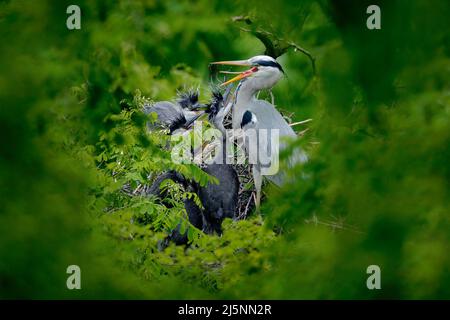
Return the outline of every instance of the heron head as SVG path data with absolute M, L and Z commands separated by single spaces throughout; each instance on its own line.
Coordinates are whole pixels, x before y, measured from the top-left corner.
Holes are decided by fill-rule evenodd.
M 246 80 L 245 81 L 250 83 L 255 89 L 259 90 L 272 88 L 281 78 L 284 73 L 284 71 L 280 64 L 272 57 L 264 55 L 258 55 L 247 60 L 225 61 L 214 62 L 211 64 L 221 65 L 244 66 L 250 66 L 251 68 L 242 72 L 235 72 L 221 71 L 221 73 L 230 74 L 237 74 L 235 77 L 221 84 L 222 86 L 227 85 L 233 82 Z
M 189 90 L 182 91 L 178 91 L 177 93 L 177 97 L 176 101 L 183 109 L 192 110 L 197 110 L 204 106 L 204 105 L 199 102 L 199 90 L 197 89 L 187 89 Z

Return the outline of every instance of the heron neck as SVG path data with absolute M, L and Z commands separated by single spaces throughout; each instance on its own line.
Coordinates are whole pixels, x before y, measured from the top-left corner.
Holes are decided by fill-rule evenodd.
M 239 129 L 241 122 L 243 113 L 252 103 L 255 99 L 256 90 L 250 86 L 249 86 L 247 82 L 241 82 L 236 90 L 233 108 L 233 120 L 232 124 L 234 129 Z
M 236 99 L 235 103 L 236 105 L 240 104 L 247 103 L 253 99 L 254 99 L 255 95 L 258 90 L 253 87 L 250 85 L 251 83 L 247 81 L 242 81 L 239 85 L 237 89 Z
M 226 136 L 226 130 L 224 126 L 222 121 L 218 122 L 220 121 L 214 121 L 213 123 L 217 130 L 218 129 L 221 133 L 224 140 Z

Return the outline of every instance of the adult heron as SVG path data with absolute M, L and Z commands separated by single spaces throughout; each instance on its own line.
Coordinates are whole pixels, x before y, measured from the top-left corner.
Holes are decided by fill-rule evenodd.
M 271 151 L 273 146 L 278 147 L 280 151 L 286 147 L 286 139 L 298 137 L 280 113 L 276 110 L 275 106 L 266 101 L 257 99 L 256 95 L 260 90 L 271 89 L 284 76 L 284 71 L 282 67 L 274 58 L 264 55 L 258 55 L 247 60 L 225 61 L 214 62 L 211 64 L 220 65 L 243 66 L 251 67 L 247 70 L 242 72 L 232 72 L 220 71 L 224 73 L 238 74 L 235 77 L 221 84 L 226 85 L 239 81 L 239 83 L 235 91 L 234 104 L 232 110 L 232 123 L 233 129 L 243 128 L 245 132 L 249 127 L 256 132 L 257 137 L 265 136 L 260 134 L 261 129 L 266 130 L 266 135 L 264 139 L 257 144 L 257 149 L 265 148 Z M 252 169 L 256 192 L 256 199 L 255 204 L 258 212 L 260 205 L 262 182 L 263 175 L 269 180 L 279 186 L 282 185 L 285 179 L 283 172 L 272 173 L 265 173 L 263 165 L 259 156 L 261 152 L 249 152 L 253 145 L 247 141 L 245 146 L 250 160 L 253 164 Z M 288 164 L 292 165 L 298 161 L 303 162 L 307 161 L 307 156 L 303 151 L 298 150 L 288 159 Z M 279 152 L 269 154 L 271 163 L 278 163 Z M 276 139 L 280 138 L 281 142 L 273 140 L 271 132 L 275 128 L 279 135 L 275 135 Z

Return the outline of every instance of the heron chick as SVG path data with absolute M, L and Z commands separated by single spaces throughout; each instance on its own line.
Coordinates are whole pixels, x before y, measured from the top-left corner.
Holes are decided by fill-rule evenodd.
M 198 91 L 190 90 L 185 92 L 179 92 L 175 102 L 167 101 L 161 101 L 151 104 L 146 104 L 142 107 L 145 114 L 149 114 L 156 113 L 157 118 L 154 122 L 150 121 L 147 123 L 147 127 L 150 131 L 157 129 L 169 129 L 170 134 L 176 133 L 175 131 L 189 128 L 191 124 L 195 122 L 203 113 L 192 111 L 204 106 L 199 103 L 199 95 Z
M 200 229 L 207 234 L 222 234 L 221 223 L 226 218 L 234 218 L 238 200 L 239 181 L 237 173 L 231 165 L 222 164 L 218 159 L 220 155 L 215 155 L 218 157 L 211 163 L 203 166 L 202 170 L 218 180 L 219 184 L 209 183 L 205 186 L 201 186 L 194 181 L 190 181 L 186 179 L 180 174 L 174 171 L 169 171 L 159 176 L 154 182 L 150 188 L 149 194 L 153 194 L 160 198 L 165 197 L 158 191 L 161 184 L 165 179 L 170 179 L 177 183 L 182 185 L 186 190 L 197 194 L 203 206 L 202 210 L 190 199 L 185 200 L 184 204 L 189 220 L 193 226 Z M 224 98 L 219 91 L 213 91 L 212 99 L 210 103 L 206 105 L 198 105 L 194 107 L 190 106 L 192 110 L 197 109 L 206 109 L 195 115 L 196 119 L 201 115 L 207 113 L 211 122 L 223 133 L 223 139 L 226 139 L 225 129 L 222 122 L 226 114 L 229 110 L 224 108 Z M 150 112 L 156 112 L 159 119 L 164 119 L 166 127 L 173 128 L 169 131 L 173 134 L 178 130 L 188 130 L 189 121 L 179 121 L 178 119 L 184 115 L 176 110 L 180 110 L 174 104 L 165 102 L 165 104 L 154 104 Z M 177 244 L 188 244 L 187 233 L 181 235 L 179 225 L 161 244 L 161 249 L 167 246 L 170 241 L 174 241 Z M 186 102 L 191 103 L 192 99 Z M 190 107 L 185 105 L 185 109 Z M 226 95 L 227 96 L 229 92 L 229 88 Z

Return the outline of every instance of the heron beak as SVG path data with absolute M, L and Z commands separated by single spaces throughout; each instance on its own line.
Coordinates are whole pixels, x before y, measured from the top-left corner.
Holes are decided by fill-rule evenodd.
M 199 119 L 199 118 L 205 114 L 205 111 L 202 111 L 200 112 L 191 119 L 185 123 L 184 127 L 188 129 L 193 125 L 195 121 Z
M 241 72 L 227 71 L 219 71 L 219 73 L 226 74 L 239 74 L 243 72 Z
M 229 84 L 240 80 L 250 76 L 258 70 L 258 68 L 256 67 L 254 67 L 250 69 L 238 74 L 237 76 L 221 84 L 220 86 L 224 86 Z
M 198 104 L 191 108 L 191 110 L 196 111 L 203 111 L 207 109 L 208 105 L 206 104 L 199 104 L 201 103 Z
M 248 61 L 246 60 L 236 60 L 234 61 L 223 61 L 213 62 L 210 64 L 217 65 L 225 65 L 242 66 L 248 66 L 250 65 Z

